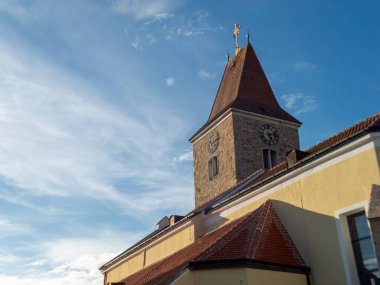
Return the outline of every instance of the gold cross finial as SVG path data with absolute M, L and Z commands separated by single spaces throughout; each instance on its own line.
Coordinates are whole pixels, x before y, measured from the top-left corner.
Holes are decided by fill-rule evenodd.
M 246 35 L 246 37 L 249 44 L 250 42 L 250 37 L 249 30 Z
M 233 35 L 233 39 L 234 37 L 236 41 L 235 54 L 237 54 L 240 50 L 240 48 L 238 44 L 238 36 L 240 32 L 240 25 L 237 23 L 235 23 L 234 28 Z

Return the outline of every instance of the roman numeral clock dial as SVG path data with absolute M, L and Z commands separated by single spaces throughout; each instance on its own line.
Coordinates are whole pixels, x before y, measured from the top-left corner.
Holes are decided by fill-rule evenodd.
M 279 135 L 277 130 L 272 126 L 268 124 L 266 124 L 261 127 L 259 132 L 261 140 L 266 144 L 269 145 L 275 145 L 279 140 Z

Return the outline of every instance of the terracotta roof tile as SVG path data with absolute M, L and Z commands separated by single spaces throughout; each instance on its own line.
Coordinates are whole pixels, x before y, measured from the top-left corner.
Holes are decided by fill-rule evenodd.
M 380 112 L 379 112 L 374 115 L 362 121 L 343 131 L 327 139 L 308 149 L 305 151 L 312 153 L 318 152 L 328 148 L 353 136 L 363 131 L 372 126 L 377 128 L 380 123 Z
M 165 284 L 175 278 L 177 274 L 187 267 L 190 262 L 196 262 L 230 260 L 238 260 L 243 258 L 293 266 L 304 266 L 305 264 L 277 215 L 269 200 L 260 207 L 251 213 L 228 224 L 196 240 L 194 243 L 164 259 L 143 269 L 123 280 L 126 284 L 135 285 L 152 285 Z
M 229 108 L 233 108 L 273 117 L 296 123 L 301 123 L 280 107 L 274 95 L 268 80 L 256 55 L 251 45 L 247 44 L 242 50 L 229 61 L 225 69 L 212 109 L 208 121 L 211 122 Z

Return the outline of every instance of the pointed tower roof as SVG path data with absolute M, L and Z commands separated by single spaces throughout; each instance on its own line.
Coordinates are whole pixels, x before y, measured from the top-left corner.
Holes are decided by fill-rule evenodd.
M 250 43 L 248 43 L 242 50 L 229 61 L 226 67 L 207 123 L 211 123 L 213 121 L 228 109 L 233 108 L 267 116 L 276 118 L 295 123 L 300 124 L 302 123 L 281 108 L 276 99 L 267 78 L 257 57 Z

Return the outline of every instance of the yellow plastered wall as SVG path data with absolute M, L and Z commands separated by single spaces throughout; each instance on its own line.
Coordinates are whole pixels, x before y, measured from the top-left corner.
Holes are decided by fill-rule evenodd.
M 194 227 L 192 226 L 187 228 L 164 240 L 153 247 L 146 249 L 146 266 L 151 264 L 177 251 L 194 242 Z
M 254 269 L 240 268 L 234 269 L 223 269 L 201 270 L 187 271 L 174 282 L 173 285 L 208 285 L 212 284 L 225 285 L 229 285 L 233 284 L 238 285 L 279 285 L 277 284 L 286 285 L 307 285 L 306 275 L 275 271 Z
M 194 225 L 192 224 L 187 227 L 183 229 L 175 234 L 169 237 L 146 249 L 137 255 L 125 260 L 119 265 L 112 269 L 107 272 L 106 283 L 111 282 L 118 282 L 124 279 L 130 275 L 138 271 L 151 264 L 160 260 L 181 249 L 194 242 Z
M 258 199 L 253 201 L 244 207 L 228 215 L 223 223 L 237 218 L 252 211 L 269 199 L 275 200 L 273 204 L 304 259 L 312 269 L 313 277 L 313 284 L 345 284 L 344 272 L 336 226 L 335 211 L 369 199 L 372 184 L 380 184 L 379 166 L 378 161 L 380 149 L 371 148 L 359 153 L 344 160 L 317 170 L 300 179 L 294 179 L 294 183 L 286 184 L 281 188 L 274 192 L 263 195 Z M 220 223 L 216 223 L 204 230 L 210 231 L 220 226 Z
M 275 271 L 266 270 L 252 269 L 246 269 L 247 279 L 247 285 L 279 285 L 277 284 L 285 285 L 307 285 L 307 279 L 306 275 L 302 274 L 291 273 Z
M 106 284 L 109 282 L 117 282 L 123 279 L 127 276 L 143 268 L 144 260 L 144 252 L 141 253 L 129 259 L 107 273 L 106 280 Z

